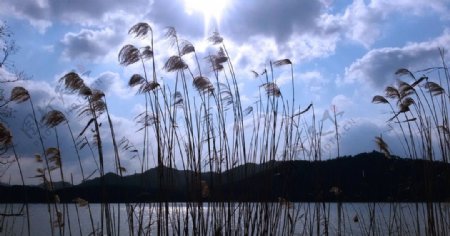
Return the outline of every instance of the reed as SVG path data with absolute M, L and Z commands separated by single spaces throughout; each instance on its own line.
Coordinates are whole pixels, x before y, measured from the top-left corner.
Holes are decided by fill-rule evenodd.
M 209 39 L 212 44 L 218 47 L 217 53 L 205 57 L 210 66 L 213 78 L 207 78 L 202 69 L 194 46 L 189 42 L 179 38 L 174 28 L 168 28 L 166 35 L 175 49 L 176 55 L 169 56 L 163 68 L 168 72 L 174 74 L 175 80 L 173 89 L 168 84 L 157 81 L 153 44 L 139 48 L 132 45 L 126 45 L 120 50 L 118 58 L 120 64 L 127 66 L 137 63 L 141 64 L 143 73 L 133 75 L 128 82 L 131 87 L 138 87 L 138 93 L 145 95 L 145 111 L 137 117 L 138 124 L 142 125 L 144 147 L 141 168 L 142 173 L 146 170 L 144 162 L 151 154 L 159 166 L 175 167 L 176 160 L 181 160 L 182 170 L 192 170 L 192 176 L 185 176 L 192 181 L 193 185 L 199 184 L 200 193 L 187 189 L 195 197 L 208 198 L 208 188 L 224 183 L 220 179 L 213 181 L 209 187 L 200 177 L 200 173 L 204 170 L 220 173 L 242 164 L 253 162 L 264 163 L 275 160 L 292 160 L 296 157 L 292 149 L 301 139 L 301 132 L 296 124 L 311 106 L 301 112 L 297 111 L 294 98 L 291 104 L 283 100 L 281 90 L 274 81 L 272 67 L 260 77 L 265 77 L 260 87 L 263 91 L 254 107 L 242 108 L 236 74 L 225 44 L 220 34 L 214 33 Z M 192 225 L 191 234 L 203 234 L 231 232 L 237 222 L 233 222 L 233 202 L 207 203 L 206 213 L 202 202 L 186 202 L 186 213 L 172 219 L 176 224 L 175 232 L 182 232 L 181 225 L 185 225 L 183 232 L 188 233 L 187 225 Z M 253 217 L 248 218 L 245 232 L 276 232 L 281 229 L 285 232 L 292 232 L 298 215 L 298 209 L 284 211 L 278 206 L 272 209 L 268 204 L 261 208 L 251 204 L 244 204 L 238 209 L 243 213 L 247 211 L 249 216 L 255 215 L 260 220 L 260 225 L 272 225 L 271 229 L 253 229 Z M 169 222 L 169 209 L 172 203 L 165 202 L 158 207 L 156 214 L 157 234 L 165 234 L 170 231 Z M 138 23 L 130 29 L 129 33 L 138 38 L 146 38 L 153 42 L 153 31 L 147 23 Z M 293 84 L 293 66 L 289 58 L 273 62 L 276 67 L 290 64 Z M 248 130 L 244 124 L 252 113 L 253 129 Z M 192 55 L 196 63 L 193 68 L 185 62 L 185 58 Z M 155 149 L 148 145 L 149 138 L 154 135 L 157 141 Z M 161 182 L 170 183 L 171 177 L 160 172 Z M 138 234 L 142 233 L 143 218 L 140 214 L 137 218 L 139 227 Z M 286 225 L 278 227 L 281 222 L 277 218 L 282 216 L 287 217 Z M 160 188 L 160 194 L 163 200 L 165 189 Z M 148 71 L 152 71 L 153 79 L 148 79 Z M 233 124 L 233 130 L 228 127 L 229 123 Z M 286 141 L 285 145 L 281 144 L 281 140 Z M 272 216 L 268 211 L 277 213 Z M 271 190 L 265 189 L 266 194 Z
M 400 130 L 400 137 L 407 157 L 415 159 L 424 159 L 432 162 L 436 161 L 448 163 L 448 156 L 450 149 L 450 138 L 448 130 L 449 124 L 449 114 L 448 107 L 450 100 L 448 93 L 450 78 L 447 66 L 445 62 L 444 49 L 439 50 L 442 66 L 430 68 L 414 72 L 404 68 L 399 69 L 394 73 L 399 77 L 396 85 L 386 87 L 385 92 L 385 96 L 378 95 L 373 98 L 372 103 L 388 104 L 392 113 L 391 117 L 387 121 L 388 125 Z M 434 204 L 431 200 L 431 192 L 435 191 L 432 181 L 433 168 L 428 164 L 425 169 L 426 182 L 428 197 L 426 212 L 425 233 L 431 235 L 447 234 L 448 230 L 443 226 L 440 220 L 448 216 L 439 207 L 440 204 Z M 377 137 L 376 142 L 382 152 L 386 153 L 386 157 L 390 157 L 390 152 L 387 144 L 381 137 Z M 420 227 L 422 223 L 419 219 L 418 203 L 416 203 L 415 228 L 415 233 L 422 232 Z M 398 219 L 396 207 L 394 204 L 393 209 L 393 224 L 396 224 Z M 390 225 L 391 229 L 395 225 Z
M 118 54 L 118 61 L 122 66 L 139 65 L 142 71 L 131 76 L 127 84 L 143 98 L 144 111 L 135 117 L 137 132 L 142 141 L 136 147 L 125 139 L 119 140 L 108 106 L 106 94 L 99 90 L 91 89 L 77 72 L 68 72 L 60 80 L 66 91 L 82 98 L 83 104 L 78 111 L 78 118 L 85 123 L 81 130 L 73 130 L 69 120 L 62 111 L 51 110 L 42 117 L 41 123 L 54 131 L 56 144 L 45 147 L 31 97 L 24 87 L 14 87 L 9 102 L 19 103 L 29 101 L 42 150 L 36 160 L 45 163 L 37 175 L 53 190 L 52 170 L 58 170 L 62 182 L 69 175 L 63 168 L 64 150 L 60 150 L 58 131 L 65 127 L 70 134 L 83 182 L 95 174 L 86 175 L 80 151 L 88 146 L 100 177 L 106 176 L 105 163 L 114 163 L 114 172 L 121 177 L 127 172 L 122 152 L 133 153 L 143 174 L 151 168 L 151 163 L 156 163 L 158 183 L 158 201 L 154 203 L 125 203 L 125 215 L 121 209 L 122 204 L 102 203 L 98 213 L 92 209 L 90 203 L 81 198 L 74 199 L 77 218 L 70 220 L 70 204 L 61 204 L 49 196 L 48 208 L 52 233 L 62 235 L 85 232 L 82 228 L 83 208 L 88 210 L 90 234 L 120 235 L 124 229 L 121 221 L 126 221 L 129 235 L 277 235 L 346 235 L 361 232 L 368 235 L 393 234 L 423 234 L 436 235 L 450 233 L 446 228 L 448 213 L 440 204 L 426 203 L 424 208 L 418 203 L 405 214 L 400 203 L 387 204 L 367 203 L 366 212 L 358 212 L 353 204 L 342 204 L 340 197 L 343 190 L 334 185 L 328 192 L 337 195 L 337 205 L 326 202 L 323 191 L 315 193 L 315 203 L 294 203 L 286 196 L 280 196 L 276 202 L 253 203 L 224 201 L 220 202 L 208 202 L 214 190 L 228 181 L 249 176 L 257 170 L 250 163 L 264 164 L 268 169 L 275 167 L 277 161 L 307 160 L 322 161 L 323 121 L 317 119 L 313 103 L 302 104 L 296 99 L 294 64 L 290 59 L 275 60 L 251 73 L 259 83 L 257 100 L 244 109 L 238 84 L 239 79 L 223 38 L 217 31 L 208 39 L 216 51 L 201 56 L 192 43 L 179 37 L 173 27 L 166 28 L 166 36 L 175 51 L 174 55 L 162 55 L 167 58 L 164 65 L 157 65 L 155 55 L 169 50 L 155 48 L 153 30 L 148 23 L 138 23 L 130 28 L 129 35 L 148 44 L 141 47 L 129 44 L 122 47 Z M 373 103 L 388 104 L 391 114 L 387 121 L 399 134 L 406 156 L 410 158 L 447 162 L 450 145 L 448 106 L 449 74 L 441 51 L 443 66 L 413 73 L 405 69 L 397 70 L 396 75 L 409 79 L 386 88 L 384 96 L 377 95 L 372 99 Z M 185 190 L 190 201 L 185 203 L 168 202 L 169 190 L 178 184 L 171 172 L 173 168 L 184 170 L 189 183 Z M 0 143 L 2 152 L 11 146 L 24 186 L 25 182 L 19 159 L 12 143 L 12 133 L 0 122 Z M 291 187 L 268 178 L 259 195 L 271 196 L 275 187 L 281 192 Z M 289 70 L 291 74 L 291 89 L 287 91 L 276 83 L 277 70 Z M 382 135 L 374 138 L 380 150 L 388 158 L 392 158 L 392 152 Z M 335 108 L 333 111 L 337 157 L 340 157 L 340 129 Z M 216 173 L 221 174 L 243 164 L 243 176 L 213 177 Z M 160 79 L 161 69 L 174 78 L 173 83 Z M 25 205 L 27 213 L 27 233 L 31 232 L 28 205 Z M 102 199 L 107 199 L 103 177 L 101 186 Z M 107 150 L 103 143 L 110 138 L 113 148 Z M 322 176 L 316 176 L 318 190 L 324 188 L 320 186 Z M 431 79 L 426 75 L 437 72 L 438 78 Z M 201 58 L 207 63 L 208 68 L 201 68 Z M 210 180 L 206 179 L 204 172 L 211 172 Z M 106 121 L 108 125 L 100 126 L 100 120 Z M 273 172 L 274 176 L 291 174 Z M 432 170 L 430 166 L 426 171 L 429 177 Z M 289 92 L 293 97 L 287 100 Z M 412 217 L 414 222 L 405 220 Z M 104 153 L 114 153 L 110 157 Z M 427 187 L 433 187 L 430 181 Z

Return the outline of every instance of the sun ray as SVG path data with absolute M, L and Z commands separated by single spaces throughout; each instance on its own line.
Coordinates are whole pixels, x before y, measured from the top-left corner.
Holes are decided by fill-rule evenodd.
M 205 34 L 208 34 L 211 27 L 219 27 L 220 25 L 221 18 L 225 9 L 229 6 L 231 0 L 185 0 L 185 9 L 188 14 L 192 14 L 197 13 L 203 14 L 204 18 L 204 26 Z M 217 30 L 216 28 L 212 30 Z

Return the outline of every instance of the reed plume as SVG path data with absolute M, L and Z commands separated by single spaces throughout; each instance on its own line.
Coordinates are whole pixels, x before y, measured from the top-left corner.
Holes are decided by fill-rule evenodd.
M 208 78 L 201 76 L 199 76 L 194 78 L 193 83 L 196 89 L 200 92 L 205 92 L 211 93 L 214 91 L 214 87 L 212 83 L 210 82 Z
M 133 64 L 137 62 L 141 59 L 141 57 L 139 49 L 132 45 L 127 45 L 123 46 L 118 55 L 118 59 L 120 64 L 126 66 Z
M 149 33 L 152 33 L 152 29 L 149 24 L 144 22 L 141 22 L 136 24 L 129 29 L 128 34 L 133 35 L 138 38 L 142 38 L 146 37 Z
M 145 82 L 145 78 L 142 75 L 138 74 L 133 74 L 130 79 L 128 83 L 128 86 L 133 87 L 134 87 L 138 85 L 143 84 Z
M 373 97 L 372 102 L 372 103 L 379 104 L 385 104 L 389 103 L 388 100 L 384 97 L 380 95 L 377 95 Z
M 273 82 L 267 82 L 269 83 L 265 83 L 262 85 L 260 86 L 264 87 L 265 90 L 268 96 L 272 96 L 279 97 L 282 95 L 281 92 L 281 91 L 277 84 Z
M 5 152 L 9 149 L 8 148 L 12 143 L 12 136 L 10 132 L 4 124 L 0 122 L 0 151 Z
M 183 56 L 191 53 L 195 53 L 195 46 L 194 48 L 193 44 L 186 40 L 184 40 L 181 44 L 181 49 L 180 53 L 182 57 Z
M 64 122 L 67 122 L 67 120 L 63 113 L 61 111 L 55 110 L 51 110 L 42 117 L 41 122 L 45 125 L 51 128 L 53 128 Z
M 25 88 L 21 87 L 14 87 L 11 92 L 10 101 L 13 101 L 17 103 L 21 103 L 26 101 L 30 99 L 30 96 L 28 92 Z
M 375 141 L 380 151 L 381 152 L 388 158 L 392 157 L 391 156 L 388 146 L 388 145 L 383 139 L 381 136 L 376 136 L 375 139 Z
M 208 38 L 208 39 L 212 44 L 213 42 L 213 45 L 219 44 L 223 42 L 223 39 L 218 32 L 213 32 L 213 35 Z
M 180 56 L 171 56 L 166 62 L 164 65 L 164 69 L 168 72 L 180 71 L 188 68 L 188 66 Z

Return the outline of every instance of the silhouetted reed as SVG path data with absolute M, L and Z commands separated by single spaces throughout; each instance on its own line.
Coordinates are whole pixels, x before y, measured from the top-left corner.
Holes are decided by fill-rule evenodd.
M 372 103 L 384 104 L 388 104 L 392 114 L 387 122 L 393 129 L 395 133 L 398 128 L 400 132 L 401 143 L 407 157 L 415 159 L 424 159 L 431 162 L 438 161 L 448 163 L 448 157 L 450 152 L 449 119 L 449 114 L 448 107 L 450 100 L 447 90 L 450 88 L 450 78 L 444 55 L 444 50 L 441 48 L 440 53 L 442 63 L 441 67 L 428 68 L 414 73 L 405 68 L 398 69 L 395 73 L 398 77 L 397 84 L 385 87 L 385 96 L 378 95 L 373 97 Z M 433 203 L 431 194 L 433 191 L 432 177 L 433 171 L 431 164 L 428 164 L 425 169 L 425 182 L 427 190 L 426 216 L 425 233 L 431 235 L 435 235 L 448 234 L 448 229 L 442 223 L 442 219 L 449 217 L 442 211 L 440 203 Z M 385 153 L 386 157 L 390 157 L 390 152 L 388 148 L 388 144 L 380 137 L 376 137 L 376 142 L 381 151 Z M 416 226 L 415 233 L 418 234 L 422 233 L 420 226 L 423 224 L 419 219 L 418 203 L 416 203 Z M 396 205 L 393 205 L 394 222 L 398 219 Z M 431 79 L 428 75 L 434 75 Z M 389 228 L 395 227 L 390 224 Z
M 101 178 L 101 203 L 99 212 L 95 212 L 88 201 L 80 197 L 75 198 L 76 223 L 69 218 L 70 204 L 59 204 L 59 195 L 47 196 L 51 233 L 63 235 L 75 233 L 77 223 L 79 233 L 85 232 L 82 228 L 83 209 L 87 208 L 90 220 L 89 233 L 93 235 L 118 235 L 124 230 L 122 221 L 127 223 L 128 235 L 281 235 L 341 235 L 354 234 L 353 230 L 369 235 L 387 234 L 423 234 L 436 235 L 448 233 L 444 218 L 448 216 L 441 205 L 427 202 L 423 213 L 418 202 L 414 208 L 408 207 L 409 215 L 405 215 L 400 204 L 392 203 L 385 207 L 377 203 L 367 203 L 366 212 L 359 212 L 341 201 L 344 192 L 339 185 L 341 178 L 328 190 L 337 200 L 337 204 L 325 202 L 324 192 L 314 192 L 314 203 L 295 203 L 282 193 L 293 186 L 268 180 L 258 194 L 272 197 L 274 186 L 281 192 L 276 201 L 258 203 L 225 201 L 210 201 L 213 193 L 220 196 L 228 194 L 217 187 L 241 178 L 245 179 L 256 172 L 255 162 L 268 169 L 276 167 L 278 161 L 306 160 L 314 162 L 323 160 L 322 153 L 323 120 L 317 120 L 313 103 L 296 100 L 294 64 L 290 59 L 276 60 L 250 73 L 261 83 L 255 88 L 259 94 L 253 104 L 244 108 L 238 83 L 239 79 L 222 36 L 217 31 L 208 39 L 214 49 L 206 55 L 200 55 L 189 41 L 179 38 L 175 28 L 167 27 L 165 37 L 176 52 L 172 55 L 164 55 L 167 59 L 163 65 L 156 65 L 155 54 L 168 50 L 155 50 L 153 30 L 148 23 L 138 23 L 130 28 L 129 35 L 150 45 L 138 46 L 127 44 L 118 52 L 118 63 L 123 66 L 139 65 L 142 70 L 130 77 L 127 85 L 143 98 L 144 110 L 135 117 L 136 134 L 142 137 L 140 146 L 134 146 L 126 140 L 117 140 L 117 135 L 104 92 L 89 87 L 77 72 L 68 72 L 59 79 L 67 92 L 82 98 L 83 104 L 78 110 L 78 117 L 83 123 L 81 130 L 73 130 L 69 119 L 59 110 L 49 110 L 41 119 L 41 123 L 54 131 L 56 143 L 45 147 L 31 97 L 24 87 L 13 88 L 9 102 L 23 103 L 29 100 L 42 152 L 36 155 L 36 161 L 44 163 L 44 168 L 39 168 L 37 176 L 47 185 L 50 193 L 54 190 L 53 170 L 58 170 L 62 184 L 70 173 L 63 170 L 65 151 L 60 149 L 58 131 L 65 125 L 71 137 L 80 171 L 83 183 L 98 171 L 100 177 L 106 177 L 105 163 L 114 163 L 114 172 L 122 177 L 128 169 L 123 164 L 122 151 L 131 152 L 138 162 L 141 175 L 153 167 L 150 163 L 156 163 L 158 187 L 156 202 L 126 203 L 124 216 L 120 203 L 115 205 L 107 202 L 105 178 Z M 387 87 L 384 96 L 373 96 L 373 103 L 388 104 L 391 114 L 387 122 L 399 132 L 406 157 L 447 162 L 450 145 L 448 106 L 449 75 L 443 59 L 444 66 L 419 72 L 424 74 L 419 78 L 407 69 L 400 69 L 395 74 L 408 78 L 409 82 L 399 81 L 396 85 Z M 178 184 L 172 173 L 175 168 L 185 171 L 187 203 L 169 202 L 170 189 Z M 19 158 L 12 143 L 12 133 L 0 122 L 0 151 L 5 152 L 11 147 L 24 186 L 25 182 Z M 291 74 L 291 89 L 286 91 L 276 83 L 275 75 L 278 70 L 289 70 Z M 79 151 L 88 147 L 96 168 L 88 177 Z M 392 158 L 392 151 L 381 134 L 374 140 L 386 158 Z M 337 157 L 341 156 L 339 128 L 335 107 L 333 115 Z M 432 71 L 443 72 L 444 77 L 433 80 L 425 76 Z M 174 78 L 173 83 L 159 79 L 162 72 L 160 68 Z M 234 167 L 242 168 L 241 174 L 223 175 Z M 26 207 L 28 234 L 32 233 L 27 203 Z M 105 150 L 104 141 L 110 137 L 112 150 Z M 321 176 L 316 176 L 314 185 L 321 190 Z M 204 59 L 208 66 L 202 69 L 199 58 Z M 408 217 L 414 217 L 414 223 L 405 222 Z M 100 126 L 101 117 L 109 124 Z M 201 173 L 210 172 L 209 180 Z M 274 176 L 290 174 L 274 172 Z M 146 183 L 142 175 L 141 188 Z M 425 230 L 420 227 L 426 223 Z

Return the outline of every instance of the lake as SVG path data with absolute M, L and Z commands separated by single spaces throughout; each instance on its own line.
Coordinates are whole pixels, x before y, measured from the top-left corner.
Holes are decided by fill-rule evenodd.
M 175 235 L 179 234 L 202 235 L 226 234 L 239 235 L 260 235 L 264 234 L 279 235 L 330 235 L 363 235 L 422 235 L 434 233 L 444 235 L 450 232 L 447 228 L 450 223 L 450 205 L 446 203 L 436 203 L 430 204 L 420 203 L 344 203 L 340 205 L 336 203 L 292 203 L 281 201 L 277 203 L 163 203 L 119 204 L 115 203 L 107 205 L 97 204 L 90 204 L 89 207 L 76 204 L 29 204 L 28 209 L 31 235 L 51 235 L 53 230 L 54 235 L 89 235 L 95 230 L 96 234 L 100 234 L 102 226 L 101 213 L 107 211 L 112 219 L 110 224 L 111 234 L 118 235 L 151 235 L 164 234 Z M 27 235 L 27 227 L 26 207 L 22 204 L 0 204 L 0 226 L 2 235 Z M 107 222 L 104 218 L 102 228 L 106 228 Z M 102 235 L 107 235 L 106 229 Z

